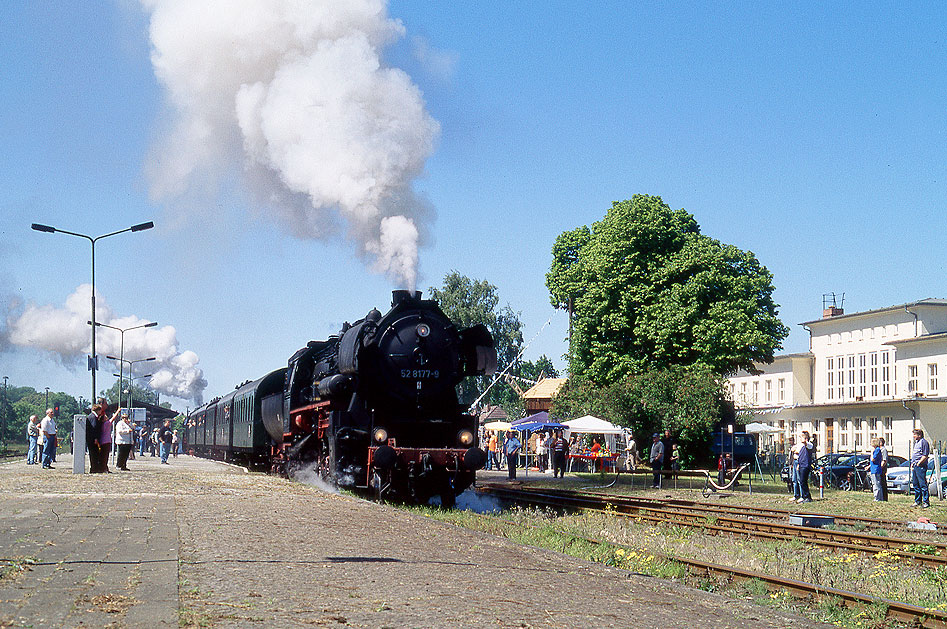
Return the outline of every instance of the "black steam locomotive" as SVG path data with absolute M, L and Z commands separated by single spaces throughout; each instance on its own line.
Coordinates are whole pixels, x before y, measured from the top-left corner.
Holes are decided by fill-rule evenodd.
M 485 453 L 479 448 L 476 417 L 467 414 L 457 398 L 456 387 L 464 377 L 495 372 L 497 358 L 492 337 L 482 324 L 459 330 L 433 301 L 420 299 L 420 292 L 394 291 L 391 310 L 383 315 L 376 309 L 325 341 L 311 341 L 289 359 L 287 367 L 272 372 L 198 408 L 189 416 L 185 438 L 188 450 L 197 455 L 237 462 L 289 475 L 302 466 L 314 466 L 324 479 L 341 487 L 370 490 L 378 497 L 424 503 L 437 494 L 447 506 L 473 482 L 475 473 L 485 462 Z

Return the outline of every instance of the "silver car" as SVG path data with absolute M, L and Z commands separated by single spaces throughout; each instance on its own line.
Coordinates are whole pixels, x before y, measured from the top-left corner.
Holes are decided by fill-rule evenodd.
M 911 491 L 911 476 L 909 464 L 903 466 L 889 469 L 886 478 L 886 482 L 889 492 L 907 493 Z M 928 480 L 929 490 L 932 494 L 936 494 L 937 488 L 936 480 L 934 477 L 934 460 L 929 457 L 926 475 Z M 947 460 L 947 455 L 940 456 L 941 478 L 941 483 L 947 491 Z

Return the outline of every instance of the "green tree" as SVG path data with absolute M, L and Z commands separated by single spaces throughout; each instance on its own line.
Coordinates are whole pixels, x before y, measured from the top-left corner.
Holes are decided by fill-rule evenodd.
M 130 394 L 134 401 L 139 401 L 151 404 L 156 404 L 158 399 L 156 393 L 149 388 L 142 387 L 126 379 L 121 383 L 123 384 L 121 398 L 119 395 L 119 380 L 116 380 L 109 389 L 101 391 L 100 395 L 108 400 L 112 404 L 116 404 L 121 400 L 126 405 Z
M 639 444 L 645 447 L 651 443 L 650 434 L 669 428 L 689 460 L 702 459 L 707 450 L 706 445 L 717 421 L 731 413 L 722 396 L 722 379 L 706 366 L 699 365 L 675 366 L 661 370 L 648 370 L 600 388 L 585 377 L 571 378 L 554 400 L 552 412 L 557 417 L 577 417 L 587 414 L 598 416 L 631 429 Z
M 522 325 L 517 314 L 509 305 L 501 306 L 496 287 L 485 280 L 473 280 L 453 270 L 445 276 L 442 289 L 430 287 L 429 295 L 460 329 L 479 324 L 485 325 L 492 334 L 497 349 L 498 361 L 498 374 L 515 361 L 523 346 Z M 497 382 L 480 404 L 492 404 L 504 406 L 508 413 L 518 405 L 523 407 L 516 394 L 505 382 Z M 462 403 L 469 404 L 476 400 L 492 381 L 492 375 L 466 379 L 459 387 L 459 395 Z
M 606 386 L 643 371 L 677 366 L 704 365 L 716 374 L 728 374 L 741 368 L 752 369 L 754 362 L 770 362 L 789 331 L 778 318 L 773 296 L 772 274 L 758 262 L 754 255 L 701 234 L 695 218 L 684 210 L 672 210 L 657 196 L 636 195 L 629 201 L 615 202 L 600 222 L 560 234 L 553 248 L 553 261 L 546 281 L 554 307 L 571 308 L 570 373 Z
M 45 390 L 41 392 L 31 387 L 8 387 L 7 398 L 9 407 L 5 416 L 7 420 L 4 436 L 7 443 L 27 443 L 26 426 L 30 416 L 35 414 L 41 418 L 45 415 L 47 399 Z M 78 400 L 69 394 L 50 391 L 48 397 L 48 408 L 59 408 L 59 417 L 57 422 L 66 432 L 71 431 L 72 415 L 83 412 Z

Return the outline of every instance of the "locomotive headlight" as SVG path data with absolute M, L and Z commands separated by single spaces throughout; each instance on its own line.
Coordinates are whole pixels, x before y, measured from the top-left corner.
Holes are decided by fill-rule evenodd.
M 373 434 L 373 438 L 376 443 L 386 443 L 388 439 L 388 433 L 386 429 L 379 427 L 374 430 Z
M 419 337 L 424 338 L 429 336 L 431 329 L 429 325 L 424 323 L 422 323 L 417 326 L 416 330 Z
M 457 436 L 459 443 L 464 446 L 469 446 L 473 444 L 474 439 L 474 435 L 470 430 L 464 429 L 459 432 Z

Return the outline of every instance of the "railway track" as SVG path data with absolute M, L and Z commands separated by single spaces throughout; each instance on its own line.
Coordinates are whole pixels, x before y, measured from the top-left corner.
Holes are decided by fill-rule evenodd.
M 909 623 L 913 626 L 932 628 L 947 628 L 947 611 L 926 608 L 895 600 L 870 596 L 854 592 L 776 576 L 690 558 L 657 554 L 649 550 L 646 554 L 659 559 L 680 564 L 693 576 L 697 577 L 719 575 L 732 579 L 744 581 L 756 580 L 762 583 L 771 591 L 785 591 L 798 598 L 816 598 L 830 597 L 840 601 L 847 606 L 866 605 L 879 605 L 885 608 L 887 617 Z M 640 549 L 577 535 L 573 533 L 556 529 L 552 529 L 559 535 L 597 545 L 606 545 L 631 551 L 641 552 Z M 494 516 L 480 515 L 485 518 L 490 517 L 518 528 L 525 526 L 537 529 L 542 527 L 520 522 L 513 522 Z
M 482 485 L 478 489 L 508 500 L 549 507 L 595 511 L 647 521 L 701 529 L 706 532 L 723 535 L 740 534 L 761 538 L 778 539 L 800 538 L 812 544 L 841 551 L 875 554 L 882 551 L 895 551 L 901 557 L 922 566 L 937 568 L 947 566 L 947 543 L 923 541 L 924 552 L 915 552 L 920 544 L 917 540 L 788 524 L 790 512 L 776 509 L 757 509 L 749 507 L 716 507 L 681 501 L 666 501 L 574 491 L 526 488 L 516 489 L 499 485 Z M 836 522 L 864 523 L 865 518 L 851 518 L 837 517 Z M 891 525 L 904 526 L 898 522 Z

